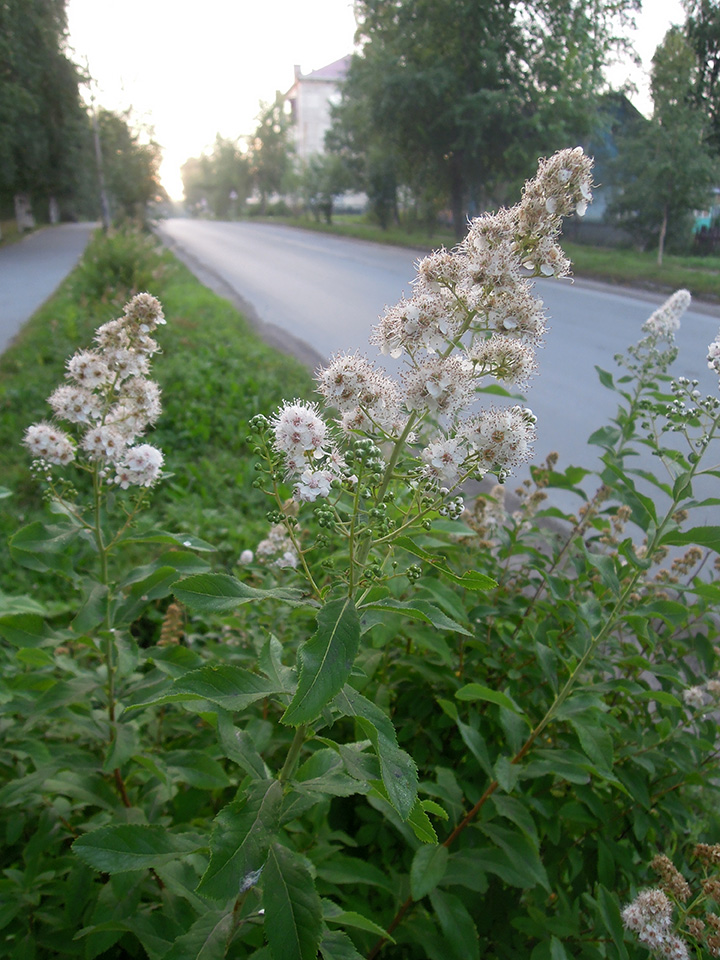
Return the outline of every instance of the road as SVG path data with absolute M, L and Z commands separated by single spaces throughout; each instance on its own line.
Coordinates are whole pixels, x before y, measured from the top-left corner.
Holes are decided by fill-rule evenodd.
M 33 232 L 16 243 L 0 247 L 0 353 L 2 353 L 23 324 L 48 298 L 77 263 L 96 225 L 91 222 L 59 225 Z
M 227 295 L 231 289 L 264 334 L 272 342 L 313 365 L 337 351 L 367 351 L 372 360 L 375 352 L 366 341 L 385 305 L 395 303 L 410 287 L 417 251 L 346 239 L 278 225 L 177 220 L 163 222 L 158 230 L 204 281 Z M 561 454 L 561 467 L 572 463 L 587 467 L 596 463 L 596 451 L 585 444 L 589 433 L 606 423 L 616 410 L 615 394 L 600 386 L 594 366 L 617 371 L 613 357 L 641 337 L 641 325 L 665 297 L 597 283 L 544 280 L 536 285 L 551 320 L 545 347 L 538 353 L 539 371 L 526 393 L 527 402 L 537 416 L 536 463 L 553 449 Z M 717 377 L 706 366 L 707 345 L 716 337 L 720 323 L 720 307 L 695 303 L 683 320 L 677 342 L 681 353 L 673 373 L 699 379 L 702 393 L 717 392 Z

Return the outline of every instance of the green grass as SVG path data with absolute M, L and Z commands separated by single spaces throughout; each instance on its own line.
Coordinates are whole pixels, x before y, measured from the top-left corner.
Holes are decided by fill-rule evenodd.
M 713 300 L 720 300 L 720 256 L 709 257 L 665 255 L 662 266 L 658 266 L 656 253 L 594 247 L 566 242 L 562 245 L 574 264 L 575 275 L 619 283 L 645 286 L 670 291 L 686 287 L 694 296 Z
M 151 512 L 157 525 L 202 536 L 218 547 L 218 565 L 232 566 L 243 547 L 253 548 L 266 529 L 266 498 L 253 488 L 253 458 L 247 442 L 248 420 L 258 412 L 269 413 L 286 397 L 311 397 L 312 377 L 298 362 L 265 345 L 231 305 L 205 288 L 167 252 L 158 252 L 153 241 L 143 240 L 132 253 L 139 289 L 147 289 L 161 299 L 168 323 L 157 332 L 163 352 L 154 359 L 152 374 L 163 390 L 163 414 L 147 440 L 163 448 L 166 469 L 175 475 L 153 491 Z M 44 400 L 63 379 L 65 359 L 79 349 L 89 346 L 96 326 L 120 314 L 130 289 L 103 289 L 100 279 L 107 266 L 107 240 L 94 239 L 81 265 L 24 328 L 19 338 L 0 359 L 0 447 L 5 452 L 0 464 L 0 485 L 10 489 L 12 496 L 0 501 L 0 568 L 3 572 L 1 589 L 7 593 L 25 593 L 34 588 L 35 575 L 10 565 L 6 541 L 19 525 L 35 520 L 44 508 L 39 487 L 29 476 L 30 459 L 20 441 L 28 425 L 52 413 Z M 123 242 L 115 240 L 115 263 L 122 258 Z
M 686 287 L 695 297 L 720 302 L 720 256 L 709 257 L 666 255 L 662 266 L 658 268 L 656 252 L 603 248 L 563 241 L 563 247 L 573 263 L 573 271 L 576 276 L 629 285 L 640 286 L 668 293 Z M 394 245 L 407 246 L 429 251 L 442 245 L 450 247 L 455 243 L 453 233 L 439 228 L 432 232 L 419 228 L 392 227 L 385 231 L 375 224 L 369 223 L 356 216 L 337 216 L 331 226 L 307 217 L 289 218 L 272 217 L 272 221 L 332 234 Z

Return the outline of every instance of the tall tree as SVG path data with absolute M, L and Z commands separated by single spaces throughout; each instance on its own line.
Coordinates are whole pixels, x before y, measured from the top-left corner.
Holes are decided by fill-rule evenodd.
M 186 200 L 191 210 L 205 209 L 215 217 L 222 218 L 235 215 L 240 211 L 251 191 L 250 163 L 246 153 L 242 150 L 238 141 L 222 138 L 218 133 L 211 153 L 197 158 L 191 158 L 182 166 L 182 176 Z
M 707 138 L 716 153 L 720 153 L 720 0 L 683 0 L 687 15 L 685 28 L 688 41 L 695 54 L 697 68 L 693 86 L 693 96 L 698 108 L 705 112 L 709 120 Z
M 658 264 L 662 264 L 667 238 L 690 238 L 686 220 L 692 209 L 705 206 L 711 187 L 720 173 L 720 169 L 706 141 L 707 114 L 693 99 L 696 76 L 696 60 L 680 28 L 672 27 L 653 57 L 651 82 L 654 110 L 650 121 L 637 125 L 619 144 L 616 181 L 618 194 L 611 207 L 627 229 L 646 244 L 657 242 Z
M 159 167 L 161 159 L 161 148 L 151 137 L 143 139 L 140 132 L 134 129 L 130 122 L 129 111 L 121 114 L 101 109 L 98 116 L 105 180 L 110 200 L 111 212 L 114 219 L 134 218 L 145 220 L 149 205 L 168 198 L 159 180 Z
M 65 0 L 3 0 L 0 4 L 0 203 L 7 205 L 14 194 L 22 192 L 47 200 L 51 195 L 68 204 L 80 189 L 80 183 L 87 166 L 82 159 L 90 141 L 87 117 L 79 95 L 80 72 L 67 56 L 64 49 L 66 31 Z
M 429 188 L 445 194 L 450 201 L 456 232 L 461 234 L 468 204 L 482 204 L 499 179 L 524 174 L 537 155 L 582 135 L 588 128 L 595 97 L 602 85 L 602 69 L 629 13 L 640 5 L 636 0 L 364 0 L 357 0 L 358 37 L 364 44 L 361 54 L 353 58 L 336 122 L 341 125 L 363 124 L 354 141 L 384 147 L 397 158 L 399 176 L 414 189 Z
M 261 211 L 265 210 L 268 198 L 272 193 L 281 192 L 292 171 L 290 131 L 289 118 L 285 111 L 284 99 L 279 92 L 272 104 L 261 104 L 261 112 L 258 118 L 258 124 L 252 139 L 249 152 L 252 178 L 254 186 L 260 197 Z

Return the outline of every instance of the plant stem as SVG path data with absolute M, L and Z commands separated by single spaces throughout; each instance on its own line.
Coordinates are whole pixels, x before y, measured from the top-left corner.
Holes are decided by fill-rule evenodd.
M 296 730 L 294 737 L 283 766 L 278 776 L 281 783 L 286 783 L 293 775 L 297 767 L 300 752 L 307 736 L 308 724 L 301 724 Z

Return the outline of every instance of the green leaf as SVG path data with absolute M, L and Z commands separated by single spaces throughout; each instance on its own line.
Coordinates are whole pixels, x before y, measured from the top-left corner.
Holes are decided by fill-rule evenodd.
M 523 714 L 522 710 L 507 695 L 476 683 L 469 683 L 458 690 L 455 695 L 457 699 L 464 701 L 486 701 L 494 703 L 504 707 L 518 714 Z
M 438 703 L 446 714 L 454 720 L 464 742 L 483 770 L 489 777 L 494 778 L 495 774 L 484 738 L 475 727 L 465 723 L 459 719 L 457 707 L 454 702 L 449 701 L 439 698 Z
M 633 693 L 633 699 L 655 701 L 664 705 L 675 707 L 680 707 L 683 705 L 679 699 L 673 695 L 667 692 L 659 690 L 644 690 Z
M 597 365 L 595 365 L 595 370 L 596 370 L 601 384 L 609 389 L 616 389 L 612 375 Z
M 418 557 L 428 563 L 453 582 L 469 590 L 482 591 L 492 589 L 497 586 L 497 581 L 474 570 L 468 571 L 459 576 L 448 569 L 445 558 L 433 555 L 416 545 L 414 541 L 407 537 L 398 537 L 392 542 L 397 546 Z
M 232 911 L 227 912 L 218 910 L 213 910 L 206 913 L 193 923 L 189 930 L 175 941 L 169 952 L 164 955 L 163 960 L 218 960 L 222 960 L 226 957 L 228 939 L 233 928 L 233 916 Z
M 283 791 L 279 780 L 254 782 L 249 788 L 244 799 L 230 803 L 215 818 L 210 844 L 210 862 L 197 888 L 199 894 L 219 900 L 226 900 L 253 886 L 257 882 L 266 859 L 269 846 L 278 830 Z
M 508 793 L 512 792 L 517 782 L 520 772 L 520 767 L 512 762 L 508 756 L 500 756 L 495 763 L 494 772 L 496 778 L 502 790 Z
M 568 956 L 560 940 L 556 937 L 552 935 L 550 942 L 550 960 L 569 960 Z
M 251 778 L 263 780 L 269 776 L 267 769 L 250 736 L 247 732 L 236 728 L 229 713 L 221 709 L 218 713 L 218 734 L 225 756 L 239 765 Z
M 396 892 L 393 885 L 388 877 L 370 862 L 357 858 L 337 855 L 318 864 L 317 875 L 327 883 L 341 885 L 350 885 L 363 884 L 379 888 L 394 896 Z
M 159 566 L 147 576 L 132 585 L 126 595 L 120 598 L 112 614 L 112 626 L 133 623 L 147 607 L 155 600 L 168 596 L 174 583 L 178 580 L 180 574 L 173 566 Z
M 293 699 L 281 719 L 283 723 L 295 726 L 313 721 L 322 710 L 342 689 L 350 675 L 359 646 L 360 636 L 360 622 L 352 598 L 331 601 L 322 608 L 317 617 L 317 634 L 298 649 L 298 687 Z
M 229 781 L 221 765 L 206 753 L 200 750 L 177 750 L 164 753 L 162 758 L 169 769 L 176 772 L 175 778 L 198 788 L 207 790 L 222 789 L 229 786 Z
M 519 833 L 495 822 L 482 824 L 480 828 L 495 845 L 507 855 L 508 859 L 512 862 L 517 873 L 521 878 L 523 887 L 530 887 L 540 885 L 549 892 L 550 888 L 547 874 L 540 858 L 536 840 L 525 833 Z
M 275 842 L 270 848 L 263 877 L 263 906 L 265 910 L 265 932 L 274 960 L 316 960 L 322 932 L 321 901 L 315 889 L 313 879 L 304 863 L 286 847 Z
M 361 608 L 361 614 L 366 610 L 376 610 L 397 612 L 402 613 L 409 618 L 422 621 L 431 624 L 439 630 L 450 631 L 462 634 L 466 636 L 473 636 L 473 633 L 446 615 L 429 601 L 420 599 L 409 601 L 402 601 L 390 598 L 370 604 Z
M 103 827 L 81 836 L 72 845 L 73 852 L 89 865 L 100 872 L 113 874 L 145 869 L 177 858 L 200 848 L 196 838 L 170 833 L 164 828 L 157 825 L 121 824 L 116 826 Z
M 403 820 L 407 820 L 416 803 L 417 797 L 417 769 L 413 760 L 407 753 L 399 748 L 395 731 L 391 721 L 382 710 L 347 684 L 342 692 L 336 697 L 334 703 L 343 715 L 355 717 L 371 742 L 380 762 L 382 779 L 386 789 L 389 801 Z
M 604 887 L 600 886 L 597 891 L 598 895 L 597 901 L 599 912 L 604 924 L 614 943 L 617 952 L 618 960 L 627 960 L 628 952 L 624 942 L 624 928 L 619 906 L 616 899 Z
M 157 543 L 166 544 L 177 547 L 185 547 L 198 552 L 214 552 L 216 548 L 210 544 L 193 535 L 181 533 L 173 534 L 163 531 L 150 531 L 148 532 L 124 537 L 121 542 L 138 544 L 151 543 Z
M 62 639 L 61 635 L 50 629 L 41 615 L 30 613 L 16 613 L 0 617 L 0 634 L 7 642 L 17 647 L 37 647 L 57 645 Z
M 449 960 L 479 960 L 480 955 L 477 929 L 467 909 L 459 898 L 437 888 L 430 895 L 431 903 L 440 923 Z
M 363 960 L 362 956 L 357 950 L 351 939 L 344 932 L 337 930 L 330 930 L 324 929 L 322 939 L 320 945 L 320 952 L 324 960 Z
M 670 530 L 662 536 L 660 543 L 664 545 L 682 545 L 693 544 L 711 549 L 716 552 L 720 553 L 720 526 L 706 526 L 702 527 L 695 527 L 685 531 L 675 530 Z
M 36 521 L 18 531 L 9 541 L 10 553 L 14 561 L 27 568 L 39 571 L 54 571 L 74 579 L 73 559 L 68 550 L 69 544 L 78 537 L 77 528 L 66 525 L 49 525 Z
M 314 752 L 307 761 L 300 766 L 294 778 L 296 785 L 311 791 L 334 796 L 349 796 L 366 791 L 366 786 L 350 776 L 344 771 L 344 763 L 339 753 L 332 749 L 324 749 Z
M 611 735 L 599 723 L 585 722 L 570 716 L 569 721 L 578 737 L 583 750 L 599 771 L 609 773 L 613 770 L 613 744 Z
M 267 599 L 273 599 L 295 604 L 306 602 L 302 590 L 287 588 L 278 588 L 263 590 L 252 587 L 231 576 L 224 574 L 198 574 L 184 579 L 176 585 L 173 592 L 178 599 L 192 609 L 207 613 L 229 613 L 245 603 Z
M 354 911 L 346 911 L 330 900 L 324 899 L 322 903 L 323 911 L 323 918 L 326 923 L 340 924 L 344 926 L 358 929 L 387 938 L 389 942 L 395 943 L 394 939 L 386 933 L 383 927 Z
M 133 705 L 127 709 L 137 709 L 148 705 L 191 700 L 205 700 L 218 705 L 229 711 L 240 711 L 258 700 L 281 692 L 266 678 L 233 665 L 213 663 L 188 672 L 173 682 L 170 691 Z
M 440 882 L 444 877 L 447 866 L 449 854 L 447 847 L 435 844 L 421 847 L 416 851 L 410 870 L 410 881 L 411 893 L 414 900 L 418 901 L 430 893 Z
M 71 629 L 78 634 L 88 633 L 104 621 L 107 611 L 107 605 L 108 587 L 100 583 L 91 582 L 85 592 L 80 609 L 70 625 Z

